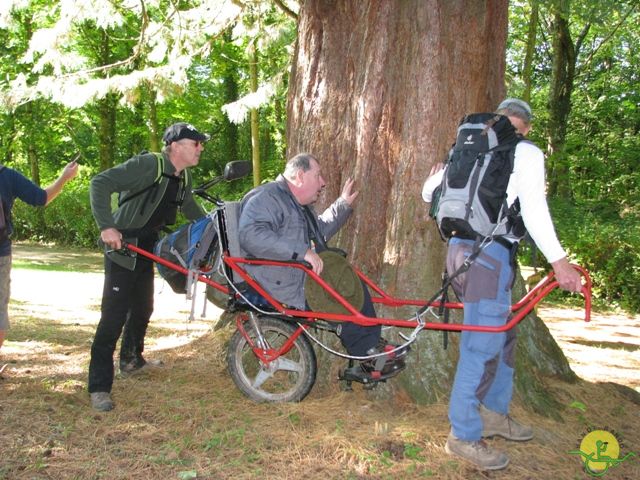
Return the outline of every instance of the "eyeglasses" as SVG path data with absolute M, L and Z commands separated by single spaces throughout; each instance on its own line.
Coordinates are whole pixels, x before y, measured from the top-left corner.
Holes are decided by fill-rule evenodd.
M 189 139 L 189 142 L 193 142 L 194 147 L 198 148 L 200 146 L 204 146 L 204 142 L 203 141 L 193 140 Z M 187 142 L 181 141 L 181 142 L 184 146 L 186 143 Z

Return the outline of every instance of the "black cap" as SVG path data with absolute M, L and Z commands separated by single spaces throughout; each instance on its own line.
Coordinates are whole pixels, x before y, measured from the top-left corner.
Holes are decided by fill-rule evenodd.
M 202 142 L 209 141 L 210 135 L 201 133 L 192 125 L 184 122 L 178 122 L 167 128 L 163 136 L 163 140 L 166 146 L 174 142 L 184 139 L 190 139 Z

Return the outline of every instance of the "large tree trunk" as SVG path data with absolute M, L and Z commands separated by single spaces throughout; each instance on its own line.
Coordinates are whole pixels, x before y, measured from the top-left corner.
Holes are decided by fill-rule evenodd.
M 110 168 L 114 165 L 115 149 L 116 119 L 117 98 L 114 94 L 110 93 L 97 101 L 99 116 L 98 134 L 99 148 L 100 170 L 102 171 Z M 109 65 L 112 60 L 112 48 L 109 35 L 105 31 L 101 31 L 97 54 L 97 61 L 98 65 Z
M 566 141 L 566 127 L 571 107 L 571 97 L 574 79 L 576 62 L 576 53 L 569 27 L 569 18 L 570 0 L 556 0 L 553 4 L 554 16 L 552 28 L 552 40 L 553 50 L 552 71 L 549 98 L 549 119 L 548 152 L 551 158 L 551 165 L 549 179 L 549 195 L 569 198 L 571 193 L 570 184 L 567 180 L 568 176 L 568 164 L 564 149 Z
M 478 111 L 492 111 L 504 94 L 503 82 L 507 25 L 507 0 L 465 1 L 406 0 L 401 1 L 306 0 L 300 14 L 298 43 L 290 81 L 288 113 L 288 157 L 305 150 L 319 157 L 328 186 L 319 206 L 325 206 L 338 195 L 346 177 L 354 176 L 360 191 L 355 213 L 334 242 L 350 253 L 349 258 L 389 292 L 405 298 L 427 298 L 439 288 L 445 249 L 433 223 L 429 221 L 419 192 L 432 164 L 443 160 L 454 136 L 457 123 L 463 114 Z M 418 402 L 433 401 L 449 391 L 457 354 L 457 335 L 453 335 L 455 348 L 442 349 L 441 334 L 423 333 L 411 356 L 408 371 L 391 384 L 402 387 Z M 547 332 L 541 342 L 554 342 Z M 412 312 L 394 312 L 405 317 Z M 326 356 L 320 355 L 320 363 L 326 362 Z

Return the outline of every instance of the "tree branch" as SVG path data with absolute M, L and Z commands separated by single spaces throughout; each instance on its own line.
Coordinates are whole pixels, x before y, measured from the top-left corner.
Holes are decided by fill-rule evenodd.
M 292 18 L 297 21 L 298 19 L 298 15 L 293 11 L 285 4 L 283 0 L 273 0 L 274 2 L 284 13 Z
M 639 4 L 636 2 L 634 2 L 626 14 L 622 18 L 614 27 L 610 33 L 604 38 L 596 48 L 592 50 L 588 57 L 581 64 L 576 70 L 581 72 L 585 68 L 589 65 L 595 55 L 604 44 L 611 39 L 614 34 L 622 25 L 636 8 Z M 580 46 L 576 43 L 576 55 Z M 582 42 L 583 38 L 579 38 L 580 42 Z

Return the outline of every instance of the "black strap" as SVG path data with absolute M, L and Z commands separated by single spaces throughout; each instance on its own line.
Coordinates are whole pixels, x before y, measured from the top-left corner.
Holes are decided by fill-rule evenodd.
M 159 184 L 162 177 L 161 175 L 160 177 L 156 178 L 153 183 L 134 193 L 118 201 L 118 207 L 120 207 L 125 203 L 137 197 L 150 190 Z
M 450 284 L 448 280 L 448 274 L 445 269 L 442 276 L 443 281 L 442 284 L 442 295 L 440 301 L 440 307 L 438 311 L 438 315 L 443 317 L 443 323 L 448 324 L 450 319 L 449 316 L 449 309 L 445 306 L 449 299 L 448 292 Z M 443 349 L 446 350 L 448 346 L 448 331 L 443 329 Z
M 315 216 L 313 212 L 309 206 L 302 206 L 305 215 L 309 236 L 310 241 L 314 242 L 316 253 L 320 253 L 321 252 L 329 249 L 329 248 L 321 232 Z
M 470 268 L 472 264 L 482 251 L 484 247 L 481 241 L 477 240 L 474 244 L 474 247 L 471 253 L 460 267 L 450 276 L 443 277 L 443 284 L 440 290 L 429 299 L 424 306 L 417 311 L 416 316 L 420 316 L 429 309 L 432 303 L 445 292 L 451 284 L 453 280 L 463 273 L 465 273 Z M 446 317 L 446 322 L 448 322 L 448 317 Z M 446 308 L 444 312 L 448 312 Z

